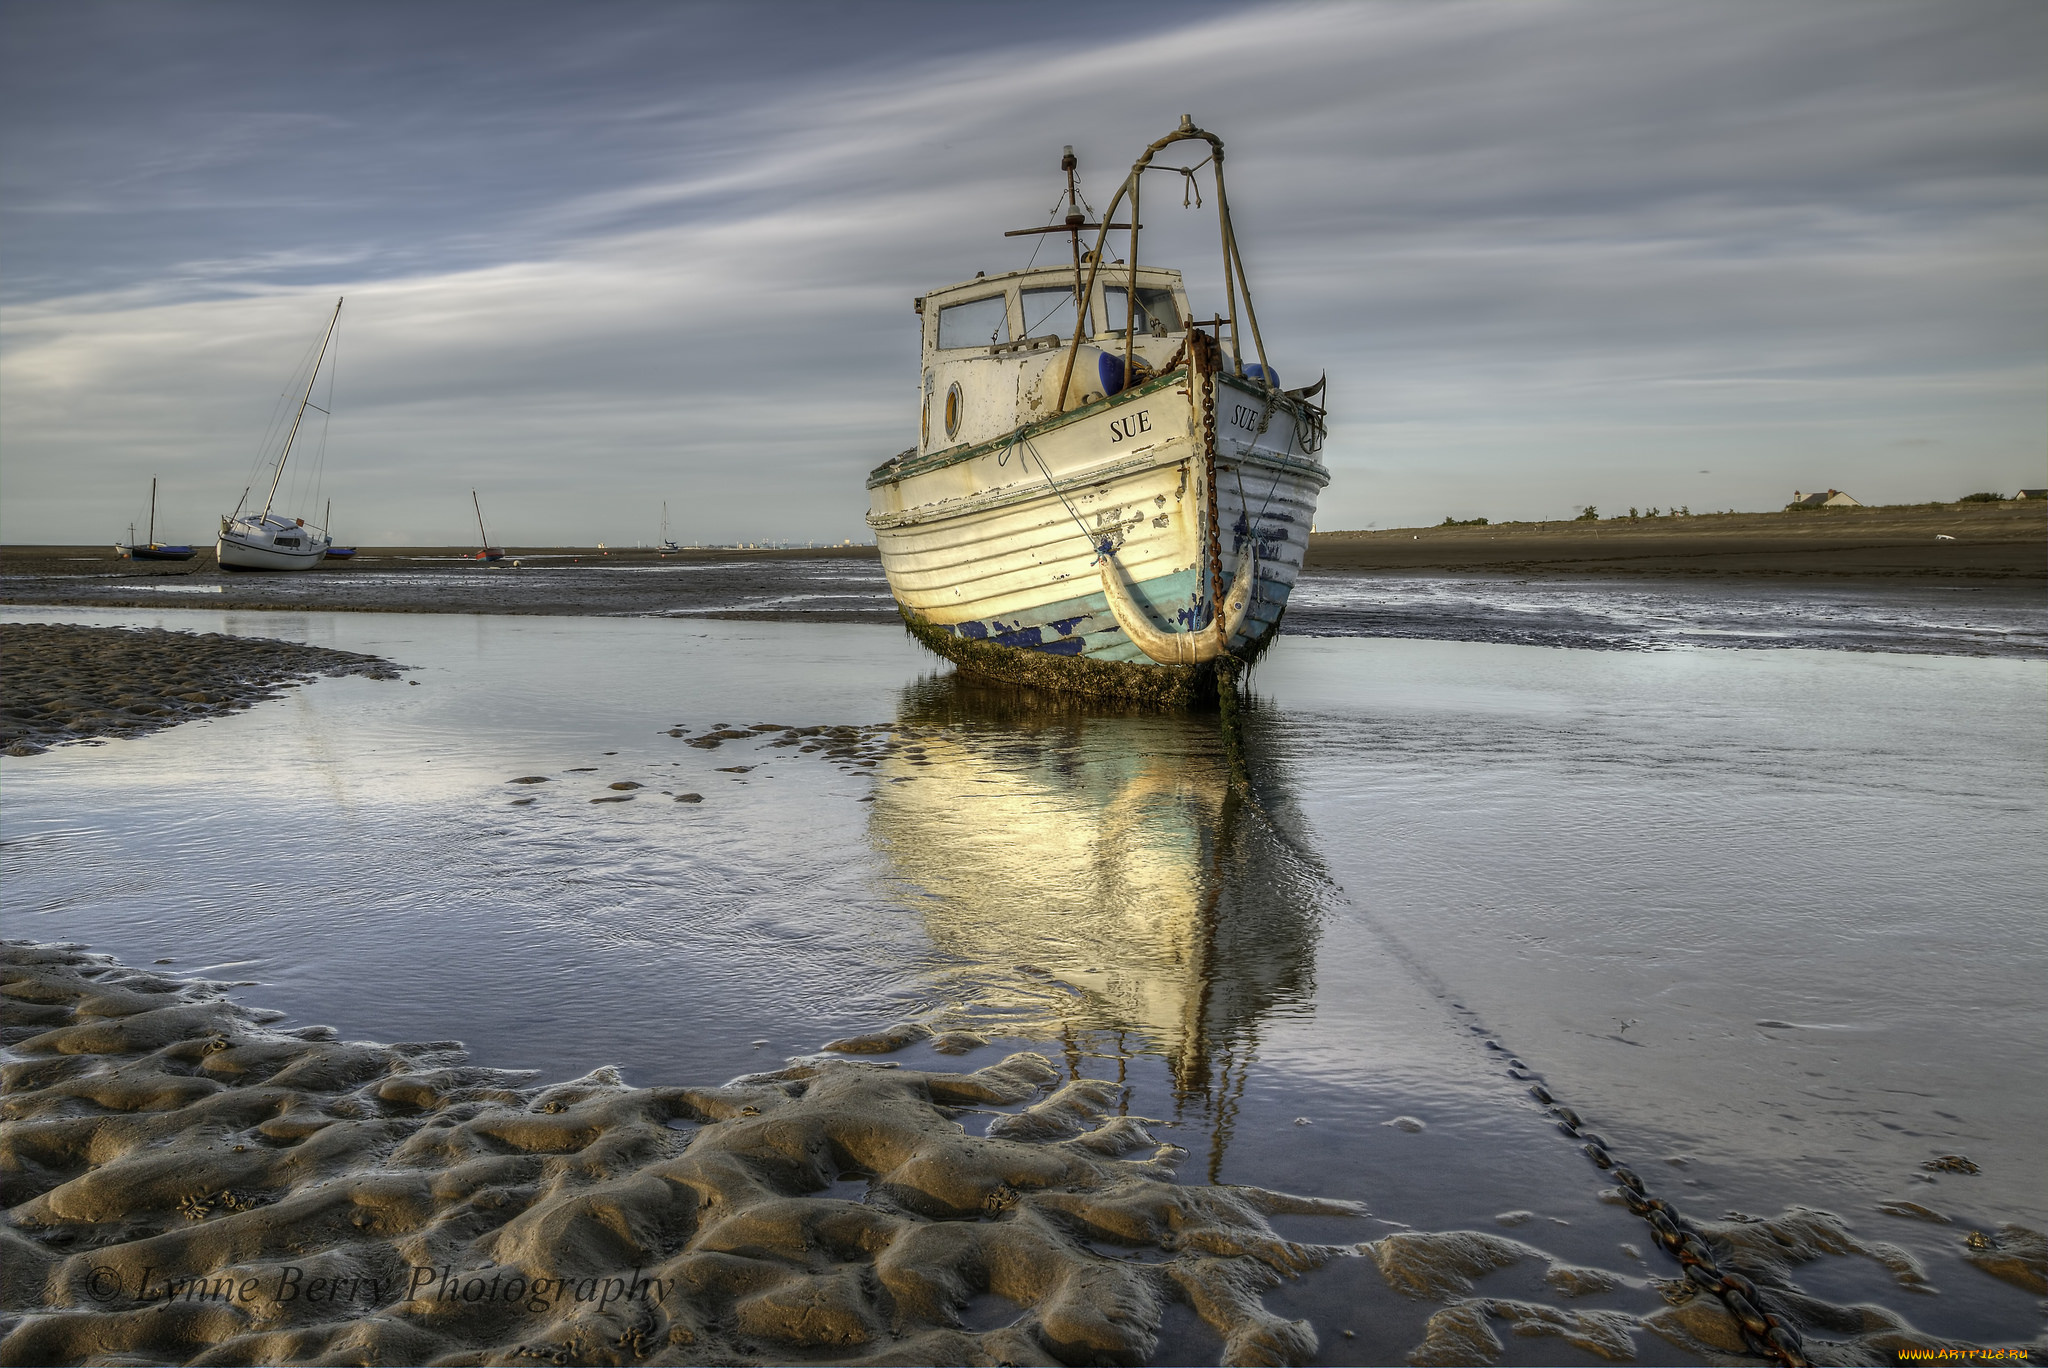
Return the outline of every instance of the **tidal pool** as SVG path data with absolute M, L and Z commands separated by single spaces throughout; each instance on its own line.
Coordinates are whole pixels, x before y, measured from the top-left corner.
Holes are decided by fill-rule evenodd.
M 410 667 L 403 682 L 327 679 L 246 713 L 130 740 L 4 761 L 0 829 L 10 937 L 83 942 L 134 963 L 245 983 L 237 998 L 365 1039 L 464 1039 L 480 1063 L 573 1076 L 614 1063 L 634 1082 L 716 1082 L 902 1019 L 974 1027 L 1005 1049 L 1036 1048 L 1069 1073 L 1126 1083 L 1126 1109 L 1190 1152 L 1181 1176 L 1367 1201 L 1371 1218 L 1279 1221 L 1296 1238 L 1352 1243 L 1400 1230 L 1488 1229 L 1618 1279 L 1572 1306 L 1644 1314 L 1677 1271 L 1513 1074 L 1536 1073 L 1664 1197 L 1704 1220 L 1814 1206 L 1918 1262 L 1933 1297 L 1875 1257 L 1837 1254 L 1800 1266 L 1801 1287 L 1831 1303 L 1879 1303 L 1925 1332 L 2000 1345 L 2038 1334 L 2038 1299 L 1965 1263 L 1967 1232 L 2044 1223 L 2048 948 L 2039 889 L 2048 886 L 2048 665 L 2036 660 L 1792 650 L 1595 651 L 1402 639 L 1285 639 L 1258 669 L 1246 731 L 1251 793 L 1233 792 L 1213 717 L 1166 717 L 1050 701 L 957 677 L 888 627 L 688 620 L 11 609 L 6 617 L 226 631 L 375 653 Z M 1316 1323 L 1326 1362 L 1401 1362 L 1439 1305 L 1392 1291 L 1365 1260 L 1338 1260 L 1268 1299 Z M 1493 1274 L 1482 1294 L 1557 1302 L 1537 1267 Z M 853 729 L 689 744 L 719 726 Z M 1170 1328 L 1162 1362 L 1214 1352 L 1196 1327 Z M 1553 1338 L 1515 1347 L 1507 1359 L 1593 1360 Z M 1637 1332 L 1644 1362 L 1695 1362 L 1680 1346 Z M 1969 1156 L 1975 1176 L 1922 1168 L 1947 1154 Z

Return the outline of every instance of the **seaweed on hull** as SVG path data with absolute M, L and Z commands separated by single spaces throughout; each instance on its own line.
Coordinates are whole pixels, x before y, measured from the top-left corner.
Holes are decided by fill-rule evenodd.
M 1021 1053 L 970 1073 L 935 1072 L 825 1055 L 717 1087 L 630 1087 L 611 1069 L 546 1087 L 524 1074 L 471 1066 L 455 1041 L 387 1045 L 338 1041 L 330 1029 L 273 1030 L 276 1017 L 230 1003 L 220 985 L 139 972 L 78 948 L 0 944 L 11 1228 L 0 1229 L 7 1329 L 0 1362 L 638 1362 L 1141 1363 L 1152 1353 L 1169 1304 L 1188 1304 L 1222 1337 L 1224 1362 L 1303 1363 L 1317 1352 L 1314 1331 L 1263 1309 L 1262 1291 L 1340 1251 L 1281 1239 L 1265 1219 L 1273 1213 L 1358 1214 L 1357 1205 L 1171 1181 L 1180 1150 L 1158 1143 L 1135 1118 L 1107 1116 L 1116 1088 L 1086 1079 L 1039 1098 L 1058 1075 L 1040 1055 Z M 996 1329 L 963 1324 L 963 1307 L 991 1294 L 1016 1310 Z M 1023 1104 L 982 1136 L 967 1133 L 957 1116 Z
M 1224 668 L 1249 669 L 1270 647 L 1280 632 L 1278 616 L 1271 631 L 1248 645 L 1239 655 L 1195 665 L 1138 665 L 1080 655 L 1062 655 L 1025 650 L 960 636 L 898 605 L 907 632 L 922 645 L 963 670 L 991 679 L 1054 693 L 1070 693 L 1170 709 L 1211 706 L 1219 702 L 1219 671 Z

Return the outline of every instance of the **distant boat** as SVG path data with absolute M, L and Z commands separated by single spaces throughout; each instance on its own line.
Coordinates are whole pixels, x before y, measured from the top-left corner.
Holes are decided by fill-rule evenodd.
M 671 539 L 669 530 L 668 507 L 664 500 L 663 510 L 660 548 L 663 552 L 672 551 L 681 551 L 681 547 Z
M 332 560 L 345 560 L 353 558 L 357 548 L 336 546 L 330 544 L 326 552 L 325 559 Z M 323 530 L 331 538 L 331 500 L 329 500 L 323 523 Z
M 491 546 L 485 527 L 477 494 L 473 489 L 472 496 L 478 522 L 482 547 L 473 558 L 484 561 L 496 561 L 503 558 L 504 554 L 503 548 Z
M 1331 478 L 1319 455 L 1326 433 L 1321 384 L 1281 390 L 1260 336 L 1221 182 L 1222 141 L 1188 121 L 1144 150 L 1097 223 L 1086 223 L 1068 147 L 1066 221 L 1012 235 L 1068 234 L 1069 261 L 951 284 L 916 299 L 923 332 L 921 441 L 872 472 L 867 481 L 881 566 L 907 625 L 920 642 L 968 670 L 1033 685 L 1161 702 L 1189 701 L 1217 691 L 1217 670 L 1253 660 L 1275 636 L 1302 562 L 1319 492 Z M 1151 167 L 1154 154 L 1183 139 L 1208 143 L 1215 172 L 1227 314 L 1194 320 L 1179 270 L 1138 263 L 1138 184 L 1149 169 L 1180 176 L 1194 168 Z M 1111 229 L 1130 231 L 1125 261 L 1110 265 Z M 1129 223 L 1110 222 L 1121 204 L 1129 206 Z
M 332 541 L 330 536 L 307 529 L 303 518 L 289 519 L 272 511 L 284 468 L 308 407 L 311 395 L 335 331 L 342 305 L 339 298 L 304 394 L 276 463 L 273 482 L 261 515 L 244 518 L 240 504 L 234 514 L 222 517 L 217 545 L 218 562 L 223 569 L 292 571 L 310 569 L 324 559 Z
M 154 524 L 157 496 L 157 479 L 153 476 L 151 487 L 148 540 L 142 543 L 135 542 L 134 526 L 130 523 L 128 544 L 117 544 L 116 549 L 123 558 L 135 560 L 185 561 L 193 558 L 195 551 L 190 545 L 172 545 L 158 543 L 154 537 Z

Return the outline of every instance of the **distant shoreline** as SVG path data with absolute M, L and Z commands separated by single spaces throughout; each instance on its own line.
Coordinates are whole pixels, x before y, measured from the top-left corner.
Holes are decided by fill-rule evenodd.
M 503 561 L 531 560 L 591 563 L 642 561 L 704 561 L 838 559 L 874 559 L 878 551 L 872 544 L 824 547 L 688 547 L 667 552 L 653 548 L 606 548 L 565 546 L 504 548 Z M 0 570 L 13 569 L 19 561 L 96 561 L 129 568 L 133 573 L 186 573 L 215 565 L 212 545 L 201 547 L 190 562 L 128 562 L 108 542 L 82 545 L 50 544 L 0 544 Z M 359 546 L 351 558 L 322 562 L 315 572 L 341 572 L 371 568 L 399 568 L 379 562 L 421 560 L 471 565 L 481 564 L 474 546 Z
M 1739 577 L 1746 579 L 1968 580 L 2048 583 L 2048 502 L 1997 503 L 1736 513 L 1314 533 L 1309 539 L 1307 566 L 1311 573 L 1435 573 L 1564 577 L 1632 576 Z
M 643 614 L 894 625 L 898 615 L 887 603 L 834 603 L 829 571 L 811 603 L 774 603 L 801 563 L 876 562 L 874 546 L 767 548 L 510 548 L 499 562 L 482 562 L 466 547 L 361 547 L 354 558 L 293 575 L 223 573 L 208 549 L 186 562 L 128 562 L 101 546 L 0 546 L 0 602 L 11 606 L 581 615 Z M 2029 502 L 1719 514 L 1312 533 L 1308 539 L 1306 577 L 1429 576 L 1565 580 L 1670 579 L 1734 585 L 1843 583 L 1971 586 L 2027 592 L 2048 584 L 2048 503 Z M 592 576 L 593 568 L 630 573 Z

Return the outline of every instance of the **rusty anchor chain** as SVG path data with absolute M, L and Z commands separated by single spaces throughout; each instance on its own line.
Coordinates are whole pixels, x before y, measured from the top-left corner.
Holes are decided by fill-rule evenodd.
M 1709 1244 L 1674 1205 L 1649 1195 L 1641 1177 L 1615 1159 L 1602 1137 L 1588 1130 L 1576 1112 L 1560 1102 L 1539 1081 L 1528 1092 L 1554 1116 L 1565 1133 L 1582 1142 L 1582 1148 L 1594 1165 L 1614 1177 L 1625 1205 L 1650 1226 L 1655 1240 L 1680 1263 L 1687 1281 L 1697 1291 L 1714 1295 L 1725 1305 L 1752 1350 L 1789 1368 L 1808 1368 L 1801 1335 L 1790 1323 L 1770 1309 L 1753 1282 L 1739 1273 L 1721 1270 Z
M 1220 544 L 1220 513 L 1217 482 L 1217 440 L 1215 406 L 1215 371 L 1221 349 L 1212 352 L 1213 343 L 1202 333 L 1192 330 L 1189 335 L 1189 357 L 1192 368 L 1200 377 L 1200 408 L 1207 509 L 1207 529 L 1210 593 L 1212 617 L 1219 611 L 1223 593 Z

